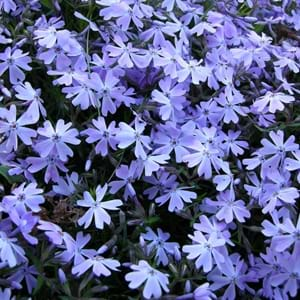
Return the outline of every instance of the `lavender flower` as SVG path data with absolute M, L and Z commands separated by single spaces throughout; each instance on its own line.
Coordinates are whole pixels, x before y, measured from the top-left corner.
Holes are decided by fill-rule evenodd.
M 189 238 L 193 240 L 196 243 L 192 245 L 187 245 L 183 246 L 183 252 L 188 253 L 187 258 L 192 259 L 197 258 L 195 264 L 197 268 L 203 267 L 204 272 L 209 272 L 213 267 L 214 262 L 219 264 L 224 262 L 224 257 L 218 248 L 225 245 L 225 240 L 217 237 L 216 233 L 212 233 L 208 238 L 203 235 L 200 231 L 195 231 L 193 236 L 189 234 Z
M 225 220 L 226 224 L 232 222 L 235 217 L 239 222 L 245 222 L 245 218 L 250 218 L 250 213 L 245 206 L 244 202 L 241 200 L 235 200 L 232 195 L 230 191 L 220 193 L 217 197 L 218 201 L 214 202 L 215 201 L 208 200 L 209 205 L 218 207 L 218 211 L 216 214 L 217 219 L 220 220 Z
M 221 266 L 219 271 L 217 268 L 209 274 L 208 279 L 214 281 L 210 288 L 214 291 L 228 285 L 223 295 L 222 299 L 232 300 L 236 299 L 236 286 L 241 290 L 245 290 L 247 286 L 246 283 L 248 281 L 253 281 L 250 275 L 246 274 L 247 266 L 244 261 L 240 259 L 239 255 L 232 254 Z
M 32 124 L 35 122 L 30 118 L 28 118 L 25 113 L 17 119 L 16 116 L 16 105 L 11 105 L 9 110 L 3 111 L 3 115 L 6 121 L 0 120 L 0 133 L 4 134 L 7 138 L 5 142 L 5 147 L 7 152 L 11 152 L 13 150 L 17 151 L 18 145 L 18 136 L 25 145 L 32 145 L 32 138 L 36 137 L 37 134 L 35 130 L 26 127 L 24 126 Z
M 95 226 L 99 229 L 103 229 L 104 224 L 110 224 L 111 220 L 110 215 L 105 210 L 119 210 L 118 206 L 122 206 L 122 201 L 118 199 L 106 201 L 102 201 L 107 191 L 108 186 L 106 184 L 102 187 L 99 185 L 96 190 L 96 199 L 95 201 L 89 192 L 84 192 L 84 200 L 77 200 L 77 205 L 84 207 L 89 207 L 88 211 L 80 218 L 78 219 L 78 223 L 80 226 L 84 225 L 84 228 L 88 228 L 92 221 L 94 217 L 95 220 Z
M 65 161 L 68 159 L 68 156 L 73 156 L 73 152 L 70 147 L 66 145 L 67 143 L 77 145 L 80 143 L 80 140 L 76 138 L 79 132 L 75 129 L 70 129 L 72 123 L 65 124 L 64 120 L 61 119 L 56 123 L 55 130 L 49 120 L 44 122 L 44 127 L 38 129 L 38 134 L 46 138 L 35 145 L 35 150 L 43 157 L 47 157 L 51 153 L 57 153 L 60 160 Z
M 118 147 L 122 149 L 126 148 L 132 144 L 135 143 L 135 154 L 137 158 L 141 157 L 142 159 L 146 158 L 146 153 L 144 147 L 149 150 L 151 149 L 150 144 L 150 138 L 147 136 L 142 134 L 145 129 L 145 123 L 140 121 L 137 117 L 134 122 L 135 124 L 135 129 L 134 129 L 127 124 L 123 122 L 120 123 L 119 126 L 120 129 L 116 136 L 116 138 L 118 142 Z
M 0 3 L 0 10 L 4 10 L 6 13 L 10 13 L 10 11 L 14 12 L 15 11 L 17 7 L 14 1 L 12 0 L 1 0 Z M 5 291 L 3 293 L 8 295 L 8 292 L 10 295 L 10 291 L 9 289 L 5 289 Z M 8 300 L 10 297 L 11 296 L 7 296 Z M 4 299 L 6 300 L 6 298 Z
M 84 273 L 89 269 L 92 267 L 93 274 L 94 273 L 97 277 L 102 276 L 102 275 L 106 277 L 111 275 L 111 270 L 115 271 L 119 271 L 118 268 L 120 264 L 117 260 L 109 258 L 105 258 L 101 256 L 102 252 L 98 251 L 99 252 L 76 265 L 72 268 L 72 274 L 76 274 L 78 276 L 82 275 Z
M 100 153 L 102 156 L 106 156 L 108 153 L 108 146 L 115 150 L 116 148 L 117 141 L 115 137 L 116 132 L 117 132 L 114 121 L 110 123 L 108 127 L 106 126 L 104 118 L 100 117 L 96 120 L 92 120 L 92 122 L 95 128 L 89 128 L 81 132 L 81 134 L 89 136 L 86 140 L 87 143 L 92 143 L 97 142 L 95 149 L 96 153 Z
M 283 103 L 287 104 L 292 102 L 295 100 L 293 96 L 287 95 L 284 94 L 279 92 L 277 93 L 273 93 L 269 91 L 263 96 L 262 96 L 255 101 L 254 106 L 254 107 L 258 109 L 258 111 L 262 111 L 265 107 L 268 107 L 268 109 L 271 113 L 275 113 L 277 110 L 282 111 L 285 107 Z
M 153 295 L 156 299 L 162 296 L 162 291 L 169 293 L 168 284 L 169 284 L 168 275 L 161 272 L 153 268 L 144 260 L 140 260 L 138 265 L 131 265 L 130 267 L 133 271 L 125 275 L 125 280 L 129 282 L 129 288 L 134 289 L 138 288 L 140 286 L 145 283 L 143 290 L 143 295 L 146 299 L 150 299 Z
M 182 210 L 184 206 L 184 202 L 188 203 L 192 203 L 192 199 L 196 199 L 197 198 L 197 194 L 196 193 L 185 190 L 188 187 L 177 187 L 177 185 L 174 185 L 167 193 L 155 199 L 156 200 L 154 201 L 160 205 L 162 205 L 168 201 L 170 201 L 169 204 L 168 209 L 171 213 L 172 212 L 176 210 Z
M 11 268 L 16 266 L 17 265 L 26 261 L 25 252 L 23 248 L 16 244 L 17 240 L 16 238 L 9 238 L 4 231 L 0 231 L 0 261 L 6 264 Z
M 24 101 L 26 105 L 28 105 L 27 111 L 25 113 L 27 117 L 28 114 L 28 119 L 32 119 L 32 122 L 35 123 L 39 120 L 40 116 L 40 112 L 43 117 L 46 117 L 47 114 L 45 109 L 43 105 L 43 101 L 40 97 L 41 93 L 41 89 L 36 89 L 38 90 L 33 89 L 33 88 L 29 82 L 25 82 L 24 84 L 20 84 L 16 86 L 15 87 L 16 93 L 17 91 L 16 97 L 21 100 Z
M 64 262 L 68 262 L 72 260 L 74 264 L 74 266 L 78 265 L 83 262 L 84 262 L 86 257 L 90 257 L 95 254 L 96 251 L 93 249 L 84 249 L 84 248 L 88 243 L 91 239 L 91 235 L 89 234 L 85 235 L 84 236 L 82 232 L 78 232 L 76 236 L 76 240 L 72 239 L 66 241 L 66 250 L 61 253 L 59 253 L 56 257 Z
M 35 266 L 34 265 L 30 266 L 26 263 L 25 265 L 21 266 L 17 269 L 15 273 L 12 274 L 9 278 L 10 281 L 16 282 L 20 283 L 21 282 L 25 279 L 25 280 L 29 294 L 31 294 L 33 290 L 36 286 L 37 284 L 37 280 L 36 276 L 39 274 Z
M 40 194 L 43 193 L 43 189 L 37 189 L 37 184 L 35 183 L 31 183 L 25 187 L 26 183 L 22 183 L 19 187 L 16 188 L 12 191 L 13 195 L 9 196 L 5 196 L 2 203 L 6 204 L 11 207 L 15 207 L 17 211 L 21 214 L 23 214 L 27 212 L 27 208 L 28 208 L 33 212 L 38 212 L 41 210 L 40 205 L 41 204 L 45 202 L 45 198 Z
M 23 51 L 19 49 L 13 50 L 9 47 L 5 49 L 4 53 L 0 53 L 0 61 L 2 61 L 0 64 L 0 76 L 2 76 L 4 72 L 8 69 L 9 71 L 9 78 L 11 83 L 14 84 L 18 83 L 20 80 L 21 82 L 25 79 L 25 75 L 22 70 L 30 71 L 32 68 L 27 64 L 31 63 L 31 59 L 28 55 L 28 53 L 23 53 Z
M 113 194 L 117 193 L 121 188 L 125 187 L 124 192 L 124 199 L 127 200 L 129 196 L 130 197 L 134 197 L 136 194 L 135 190 L 132 184 L 136 179 L 137 175 L 136 174 L 137 167 L 136 163 L 132 162 L 130 166 L 122 165 L 116 170 L 116 176 L 121 180 L 116 180 L 109 183 L 110 191 L 108 191 L 112 194 Z
M 147 232 L 146 233 L 141 235 L 145 240 L 149 241 L 151 242 L 147 244 L 147 248 L 148 256 L 154 249 L 156 253 L 155 257 L 158 265 L 160 264 L 160 263 L 165 266 L 168 264 L 169 260 L 168 255 L 172 255 L 174 256 L 178 251 L 179 253 L 179 244 L 175 242 L 168 242 L 166 241 L 170 238 L 170 234 L 166 232 L 163 232 L 159 227 L 157 230 L 157 235 L 152 229 L 148 227 L 146 228 Z

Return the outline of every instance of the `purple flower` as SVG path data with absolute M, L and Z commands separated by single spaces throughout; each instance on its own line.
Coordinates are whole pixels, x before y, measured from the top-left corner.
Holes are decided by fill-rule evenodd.
M 159 109 L 159 113 L 163 121 L 164 120 L 170 120 L 168 119 L 174 120 L 176 115 L 183 109 L 183 104 L 185 101 L 184 93 L 185 95 L 186 91 L 180 84 L 176 85 L 172 84 L 172 80 L 169 76 L 164 79 L 160 80 L 159 86 L 162 91 L 154 90 L 152 93 L 152 101 L 161 104 Z
M 35 245 L 38 244 L 38 239 L 32 235 L 30 234 L 35 226 L 39 220 L 39 217 L 33 215 L 32 212 L 19 214 L 16 209 L 10 209 L 9 214 L 9 216 L 12 221 L 17 226 L 17 230 L 20 231 L 23 236 L 31 245 Z
M 181 65 L 182 69 L 178 71 L 177 70 L 178 82 L 183 82 L 190 76 L 191 76 L 192 82 L 195 86 L 201 82 L 205 82 L 207 79 L 209 72 L 208 68 L 200 65 L 202 61 L 202 60 L 196 61 L 198 60 L 190 60 L 188 63 L 183 60 L 179 60 L 179 64 Z
M 11 105 L 9 110 L 3 111 L 3 115 L 6 121 L 0 120 L 0 132 L 7 138 L 5 142 L 2 142 L 5 144 L 5 148 L 7 152 L 11 152 L 13 150 L 17 151 L 18 145 L 18 136 L 22 142 L 26 145 L 32 145 L 32 138 L 36 137 L 37 134 L 35 130 L 25 127 L 25 125 L 29 125 L 35 123 L 31 118 L 30 120 L 26 114 L 24 114 L 17 119 L 16 118 L 16 105 Z
M 231 151 L 235 156 L 242 155 L 244 154 L 244 149 L 247 149 L 248 147 L 248 143 L 245 141 L 240 141 L 236 139 L 241 135 L 241 131 L 237 131 L 235 132 L 231 130 L 229 130 L 227 135 L 224 135 L 224 143 L 222 144 L 222 148 L 223 148 L 225 153 L 228 157 Z
M 137 175 L 136 176 L 136 171 L 137 167 L 136 163 L 132 162 L 129 167 L 125 165 L 121 165 L 116 171 L 116 176 L 121 180 L 116 180 L 109 183 L 110 190 L 108 191 L 112 194 L 116 193 L 122 188 L 125 186 L 124 194 L 124 198 L 127 202 L 128 197 L 134 197 L 136 194 L 135 190 L 132 184 L 136 179 Z
M 25 105 L 28 105 L 27 111 L 25 113 L 29 120 L 31 119 L 33 123 L 35 123 L 39 120 L 40 116 L 40 112 L 43 117 L 46 117 L 47 114 L 45 109 L 43 105 L 43 101 L 40 97 L 41 93 L 41 89 L 36 89 L 38 90 L 33 89 L 33 88 L 29 82 L 25 82 L 15 86 L 14 88 L 17 92 L 16 97 L 17 98 L 25 102 Z
M 155 144 L 159 145 L 154 152 L 156 154 L 169 154 L 173 151 L 175 152 L 176 162 L 178 163 L 182 162 L 183 157 L 189 153 L 188 147 L 189 147 L 193 138 L 193 133 L 195 129 L 195 125 L 191 120 L 183 125 L 179 128 L 177 128 L 175 123 L 171 122 L 167 122 L 166 124 L 160 126 L 158 131 L 153 135 L 153 139 L 155 140 Z
M 8 44 L 12 42 L 12 39 L 8 37 L 10 37 L 11 36 L 8 30 L 2 27 L 0 27 L 0 44 Z M 1 3 L 0 5 L 1 7 Z
M 11 207 L 15 207 L 19 214 L 23 214 L 27 212 L 27 208 L 28 208 L 33 212 L 38 212 L 41 210 L 40 205 L 41 204 L 45 202 L 44 198 L 41 194 L 43 193 L 43 189 L 37 189 L 37 183 L 31 183 L 26 186 L 25 187 L 26 183 L 22 183 L 19 187 L 15 188 L 12 192 L 13 195 L 7 196 L 4 197 L 3 202 L 4 203 Z
M 4 10 L 6 13 L 10 13 L 10 11 L 15 11 L 17 7 L 14 1 L 12 0 L 0 0 L 0 10 Z M 3 293 L 5 294 L 7 292 L 8 294 L 8 291 L 6 290 L 9 290 L 9 294 L 10 294 L 10 290 L 8 289 L 5 289 Z M 7 299 L 5 297 L 4 300 L 11 299 L 10 298 L 10 296 L 7 296 Z
M 197 287 L 193 293 L 194 299 L 197 300 L 210 300 L 218 298 L 216 296 L 211 290 L 209 286 L 209 283 L 204 283 Z
M 216 206 L 218 209 L 216 216 L 218 220 L 225 220 L 226 224 L 232 222 L 235 217 L 239 222 L 245 222 L 245 218 L 250 218 L 250 214 L 249 210 L 245 207 L 245 205 L 244 201 L 240 200 L 235 200 L 231 192 L 229 191 L 225 191 L 227 192 L 221 192 L 218 197 L 217 195 L 217 199 L 216 203 L 215 201 L 208 200 L 208 204 L 212 206 Z
M 35 150 L 43 157 L 47 157 L 51 153 L 57 153 L 59 158 L 63 161 L 67 161 L 68 156 L 73 156 L 73 150 L 65 144 L 69 144 L 78 145 L 80 142 L 80 140 L 76 138 L 78 135 L 77 129 L 70 129 L 72 123 L 70 122 L 65 125 L 64 120 L 60 119 L 57 123 L 55 129 L 53 127 L 49 120 L 44 122 L 44 127 L 38 129 L 38 134 L 46 138 L 39 142 L 35 146 Z
M 37 226 L 38 229 L 46 232 L 45 233 L 45 234 L 54 245 L 61 245 L 64 243 L 68 244 L 68 240 L 69 241 L 72 239 L 69 234 L 66 233 L 62 231 L 62 228 L 55 224 L 51 222 L 40 220 L 39 223 L 40 225 Z
M 167 189 L 169 189 L 173 187 L 176 182 L 176 175 L 172 175 L 169 173 L 163 170 L 158 170 L 160 171 L 156 172 L 156 178 L 154 175 L 150 176 L 147 176 L 143 178 L 144 181 L 154 186 L 147 188 L 144 192 L 144 194 L 148 195 L 148 200 L 152 200 L 156 197 L 158 193 L 161 194 Z
M 162 4 L 162 8 L 165 8 L 168 12 L 173 11 L 175 4 L 180 10 L 185 11 L 188 9 L 188 4 L 181 0 L 164 0 Z
M 216 30 L 210 23 L 206 22 L 199 22 L 196 26 L 191 29 L 191 34 L 192 34 L 196 33 L 198 37 L 199 36 L 203 35 L 204 31 L 208 32 L 209 33 L 215 33 L 216 31 Z
M 132 48 L 132 43 L 125 44 L 120 37 L 121 36 L 114 36 L 114 42 L 118 45 L 116 46 L 109 45 L 104 49 L 109 52 L 109 56 L 112 57 L 117 57 L 119 66 L 123 68 L 132 68 L 134 65 L 133 61 L 134 59 L 134 55 L 139 50 L 133 47 Z
M 85 110 L 89 108 L 90 106 L 97 107 L 99 106 L 99 102 L 95 92 L 94 92 L 90 86 L 88 77 L 83 76 L 83 78 L 78 78 L 73 84 L 73 86 L 64 87 L 61 92 L 67 93 L 66 98 L 73 98 L 72 103 L 75 106 L 80 106 L 81 110 Z
M 232 174 L 226 174 L 222 175 L 218 175 L 214 176 L 213 181 L 213 182 L 216 186 L 216 190 L 219 191 L 223 191 L 227 189 L 229 185 L 229 187 L 232 193 L 234 192 L 233 189 L 234 179 Z
M 224 262 L 224 257 L 222 253 L 217 248 L 221 247 L 225 245 L 225 240 L 217 237 L 217 233 L 211 233 L 209 237 L 205 237 L 200 231 L 195 231 L 194 235 L 188 235 L 189 237 L 194 243 L 193 245 L 186 245 L 182 247 L 183 252 L 188 253 L 187 258 L 190 259 L 196 259 L 195 264 L 197 269 L 203 267 L 204 272 L 209 272 L 213 267 L 214 262 L 219 264 Z
M 4 72 L 8 69 L 9 71 L 9 76 L 10 82 L 13 84 L 17 84 L 20 80 L 21 82 L 25 79 L 25 75 L 22 70 L 30 71 L 32 68 L 28 65 L 31 61 L 31 59 L 28 55 L 28 53 L 23 53 L 22 50 L 18 49 L 11 51 L 13 50 L 9 47 L 5 49 L 4 53 L 0 53 L 0 61 L 2 61 L 0 64 L 0 76 L 2 76 Z
M 14 300 L 17 298 L 13 297 L 12 296 L 12 292 L 10 288 L 5 288 L 2 292 L 2 288 L 0 288 L 0 298 L 3 300 Z M 0 0 L 0 9 L 1 7 L 1 1 L 4 2 L 8 0 L 6 0 Z M 12 2 L 12 0 L 9 0 L 10 1 Z M 8 11 L 8 8 L 7 9 Z
M 214 147 L 211 143 L 203 144 L 198 140 L 196 140 L 188 147 L 194 150 L 194 153 L 183 156 L 183 161 L 188 163 L 188 167 L 193 167 L 198 165 L 198 175 L 200 176 L 204 175 L 204 179 L 208 179 L 212 177 L 212 165 L 217 171 L 221 169 L 225 172 L 229 174 L 229 168 L 228 163 L 223 161 L 219 156 L 223 154 L 219 147 Z M 212 131 L 213 127 L 207 132 Z
M 126 2 L 118 3 L 117 1 L 116 3 L 112 3 L 106 8 L 101 9 L 100 14 L 100 16 L 104 16 L 104 20 L 108 20 L 112 18 L 112 17 L 117 18 L 116 23 L 117 25 L 121 27 L 122 31 L 127 31 L 130 25 L 131 21 L 139 28 L 143 28 L 143 22 L 139 19 L 143 17 L 143 13 L 142 12 L 139 8 L 137 4 L 136 3 L 132 9 Z M 103 1 L 96 1 L 99 3 L 103 5 L 108 5 Z
M 262 211 L 264 214 L 270 212 L 274 211 L 277 206 L 281 206 L 284 203 L 292 204 L 296 203 L 296 199 L 299 198 L 299 193 L 296 188 L 292 187 L 287 187 L 278 189 L 278 186 L 274 185 L 272 185 L 272 189 L 269 184 L 270 189 L 267 190 L 265 194 L 261 197 L 261 201 L 264 205 L 264 207 Z
M 120 80 L 116 77 L 114 75 L 112 71 L 107 71 L 105 77 L 104 81 L 97 73 L 91 73 L 91 80 L 87 82 L 88 87 L 92 88 L 96 93 L 97 102 L 96 100 L 96 106 L 100 106 L 98 99 L 102 99 L 101 106 L 101 112 L 103 116 L 107 116 L 108 112 L 112 114 L 116 113 L 117 107 L 113 99 L 121 98 L 123 90 L 120 86 L 117 86 Z
M 225 92 L 220 94 L 221 95 L 215 99 L 218 104 L 222 107 L 222 111 L 223 119 L 226 124 L 228 124 L 231 122 L 235 123 L 235 124 L 239 122 L 239 115 L 244 116 L 246 116 L 249 110 L 247 107 L 239 105 L 244 102 L 245 102 L 244 98 L 240 92 L 226 85 Z
M 70 196 L 76 192 L 76 185 L 79 184 L 79 178 L 78 173 L 74 172 L 72 172 L 71 175 L 66 175 L 66 178 L 64 179 L 61 177 L 58 178 L 57 185 L 53 185 L 53 191 L 58 194 L 66 196 Z
M 117 260 L 109 258 L 105 258 L 99 254 L 103 254 L 99 251 L 97 251 L 101 253 L 96 253 L 96 254 L 88 258 L 76 265 L 72 268 L 72 274 L 79 276 L 86 272 L 86 271 L 92 267 L 93 275 L 94 273 L 97 277 L 102 276 L 102 275 L 106 277 L 111 275 L 111 270 L 116 271 L 120 271 L 117 269 L 120 265 L 120 264 Z
M 28 157 L 26 160 L 29 165 L 30 165 L 28 169 L 29 172 L 34 173 L 38 172 L 43 169 L 46 168 L 45 174 L 44 177 L 44 181 L 47 183 L 51 180 L 55 182 L 59 182 L 60 178 L 59 174 L 58 169 L 62 171 L 63 172 L 68 172 L 68 170 L 64 165 L 64 161 L 60 160 L 58 155 L 56 154 L 49 154 L 48 156 L 44 157 Z
M 210 220 L 207 216 L 203 215 L 202 214 L 199 218 L 200 223 L 194 223 L 193 228 L 198 231 L 199 231 L 205 234 L 210 234 L 215 233 L 217 238 L 219 238 L 225 240 L 227 244 L 231 245 L 231 246 L 235 245 L 230 241 L 230 234 L 228 230 L 227 231 L 227 226 L 225 222 L 221 222 L 216 219 L 215 217 L 211 217 Z
M 260 151 L 261 154 L 266 155 L 276 155 L 281 156 L 288 152 L 298 150 L 299 146 L 299 145 L 295 143 L 295 138 L 292 134 L 284 143 L 284 132 L 280 130 L 276 131 L 278 132 L 271 131 L 269 134 L 270 138 L 271 138 L 273 143 L 266 139 L 262 139 L 260 143 L 264 146 L 263 147 Z
M 214 283 L 210 286 L 213 291 L 218 290 L 223 287 L 229 285 L 223 294 L 222 299 L 227 300 L 232 300 L 236 299 L 236 286 L 243 291 L 247 287 L 246 282 L 249 281 L 255 281 L 246 273 L 247 269 L 247 266 L 243 260 L 241 260 L 239 255 L 233 254 L 227 259 L 225 261 L 219 268 L 216 268 L 208 275 L 208 279 Z
M 22 159 L 17 159 L 18 162 L 11 162 L 10 167 L 12 167 L 8 170 L 8 174 L 11 176 L 17 175 L 24 174 L 25 178 L 31 182 L 34 182 L 35 180 L 31 173 L 28 170 L 29 165 L 27 161 Z
M 292 153 L 294 157 L 295 158 L 289 158 L 289 157 L 285 159 L 285 167 L 288 171 L 292 171 L 299 170 L 300 168 L 300 151 L 298 150 Z M 300 183 L 300 173 L 299 171 L 297 177 L 298 183 Z
M 117 141 L 115 137 L 117 130 L 115 126 L 115 121 L 111 122 L 109 126 L 107 128 L 104 117 L 98 117 L 98 119 L 93 119 L 92 122 L 94 126 L 87 129 L 81 132 L 82 135 L 86 135 L 88 136 L 86 140 L 87 143 L 92 143 L 97 142 L 96 146 L 95 147 L 96 154 L 100 154 L 105 157 L 108 153 L 108 147 L 109 145 L 112 149 L 116 150 L 116 147 Z
M 135 151 L 134 151 L 137 158 L 141 157 L 142 159 L 146 159 L 147 156 L 144 147 L 149 150 L 151 149 L 150 144 L 150 140 L 149 136 L 143 135 L 142 134 L 145 129 L 146 125 L 143 121 L 142 123 L 138 118 L 135 118 L 135 129 L 134 129 L 127 124 L 123 122 L 122 121 L 119 125 L 120 131 L 116 134 L 116 138 L 118 142 L 118 147 L 122 149 L 124 149 L 131 145 L 131 144 L 135 143 Z
M 80 69 L 75 69 L 75 67 L 71 65 L 71 60 L 67 66 L 58 66 L 57 70 L 49 70 L 46 74 L 53 76 L 61 76 L 53 81 L 53 85 L 58 85 L 56 84 L 69 86 L 75 81 L 81 81 L 85 79 L 86 78 L 86 74 Z
M 37 284 L 37 280 L 36 276 L 39 274 L 35 266 L 34 265 L 30 266 L 26 263 L 25 265 L 19 267 L 8 279 L 11 281 L 17 282 L 19 283 L 23 281 L 25 278 L 25 280 L 27 287 L 28 292 L 31 294 L 33 290 L 36 286 Z
M 162 295 L 162 290 L 168 293 L 169 291 L 168 286 L 169 282 L 168 277 L 169 275 L 161 272 L 153 268 L 144 260 L 140 260 L 137 266 L 134 264 L 129 267 L 134 271 L 126 274 L 125 280 L 129 282 L 129 288 L 134 289 L 138 288 L 140 286 L 145 283 L 143 290 L 143 295 L 146 299 L 150 299 L 153 295 L 156 298 L 160 298 Z
M 66 250 L 61 253 L 59 253 L 56 257 L 64 262 L 70 262 L 72 259 L 73 261 L 74 266 L 78 265 L 83 262 L 84 262 L 86 257 L 90 257 L 95 254 L 96 251 L 93 249 L 84 249 L 84 248 L 88 243 L 91 239 L 91 235 L 89 234 L 85 235 L 81 232 L 78 232 L 76 236 L 76 240 L 72 239 L 68 240 L 66 243 Z
M 170 158 L 170 156 L 165 154 L 157 155 L 153 155 L 155 154 L 151 155 L 146 155 L 146 157 L 144 158 L 139 157 L 137 161 L 137 176 L 140 177 L 141 177 L 144 169 L 145 173 L 145 176 L 151 176 L 153 172 L 154 172 L 158 171 L 161 167 L 160 164 L 167 164 L 167 162 Z
M 34 39 L 37 40 L 39 45 L 46 48 L 52 48 L 56 43 L 59 38 L 60 35 L 63 34 L 63 30 L 61 31 L 57 31 L 57 29 L 63 25 L 63 21 L 61 21 L 46 28 L 41 28 L 34 31 Z
M 278 234 L 277 234 L 272 238 L 272 242 L 271 247 L 276 250 L 274 251 L 280 252 L 284 251 L 289 248 L 294 244 L 295 248 L 300 245 L 300 217 L 299 215 L 296 227 L 293 223 L 290 218 L 285 218 L 282 224 L 281 222 L 278 226 Z
M 163 45 L 160 50 L 158 54 L 162 57 L 157 58 L 156 63 L 157 66 L 160 66 L 164 68 L 164 72 L 167 77 L 168 75 L 173 79 L 177 78 L 178 76 L 179 63 L 183 64 L 186 66 L 187 63 L 183 61 L 182 57 L 183 47 L 183 42 L 180 38 L 180 40 L 175 41 L 175 45 L 168 41 L 163 43 L 160 41 Z M 164 24 L 165 23 L 161 24 L 161 30 L 165 30 L 164 25 Z
M 118 206 L 120 206 L 123 204 L 121 200 L 117 199 L 106 201 L 102 201 L 107 191 L 107 183 L 102 187 L 99 185 L 96 190 L 96 199 L 95 201 L 89 192 L 84 192 L 84 200 L 78 200 L 77 203 L 78 206 L 86 207 L 90 208 L 88 210 L 82 217 L 78 219 L 78 223 L 80 226 L 84 225 L 84 228 L 88 228 L 92 221 L 94 217 L 95 220 L 95 226 L 99 229 L 103 229 L 105 223 L 109 225 L 111 223 L 111 219 L 110 215 L 105 210 L 119 210 Z
M 1 231 L 0 232 L 0 262 L 7 264 L 10 268 L 14 267 L 19 264 L 24 262 L 27 261 L 26 257 L 25 256 L 25 252 L 23 248 L 16 244 L 17 240 L 16 238 L 9 238 L 5 232 Z
M 144 240 L 151 242 L 147 244 L 147 251 L 148 255 L 153 251 L 157 252 L 156 253 L 155 257 L 158 265 L 161 264 L 165 266 L 169 263 L 169 259 L 168 255 L 172 255 L 173 256 L 177 253 L 179 252 L 179 244 L 175 242 L 168 242 L 166 241 L 170 238 L 170 234 L 166 232 L 163 232 L 159 227 L 157 230 L 157 235 L 152 229 L 148 227 L 146 228 L 147 232 L 140 235 L 142 236 Z
M 297 297 L 299 279 L 300 277 L 300 269 L 299 254 L 299 250 L 295 251 L 292 255 L 288 255 L 283 258 L 282 261 L 282 268 L 279 273 L 272 275 L 270 279 L 271 285 L 274 287 L 278 287 L 279 285 L 283 285 L 283 291 L 288 294 L 292 297 Z
M 271 113 L 275 113 L 277 110 L 281 111 L 285 108 L 284 104 L 287 104 L 295 101 L 294 97 L 280 92 L 274 93 L 269 91 L 263 96 L 262 96 L 255 101 L 253 105 L 258 111 L 262 111 L 265 107 L 268 107 L 268 109 Z
M 193 192 L 185 190 L 189 187 L 178 187 L 176 183 L 172 188 L 165 192 L 167 193 L 155 199 L 156 204 L 157 202 L 160 206 L 162 205 L 169 201 L 168 210 L 171 212 L 178 210 L 182 210 L 184 206 L 184 203 L 192 203 L 192 199 L 196 199 L 197 198 L 197 194 Z

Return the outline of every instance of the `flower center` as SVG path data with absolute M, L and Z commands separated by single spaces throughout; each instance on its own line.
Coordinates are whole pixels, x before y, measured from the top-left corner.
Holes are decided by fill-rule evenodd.
M 18 198 L 19 201 L 24 201 L 26 199 L 26 195 L 24 193 L 20 193 L 22 194 L 19 194 L 17 198 Z
M 59 142 L 61 138 L 57 133 L 56 133 L 52 135 L 52 138 L 53 142 Z

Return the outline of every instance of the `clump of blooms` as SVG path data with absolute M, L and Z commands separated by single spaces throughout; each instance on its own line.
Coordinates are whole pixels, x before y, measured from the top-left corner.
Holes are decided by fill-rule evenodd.
M 291 0 L 201 0 L 73 0 L 0 0 L 0 299 L 176 299 L 223 300 L 246 299 L 299 299 L 300 279 L 300 150 L 299 146 L 300 110 L 300 2 Z

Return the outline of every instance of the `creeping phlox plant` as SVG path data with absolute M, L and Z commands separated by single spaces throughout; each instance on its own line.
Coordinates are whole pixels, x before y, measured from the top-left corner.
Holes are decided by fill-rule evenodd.
M 38 0 L 0 0 L 0 299 L 157 299 L 200 300 L 269 299 L 284 300 L 296 298 L 300 287 L 300 146 L 300 2 L 296 0 Z

